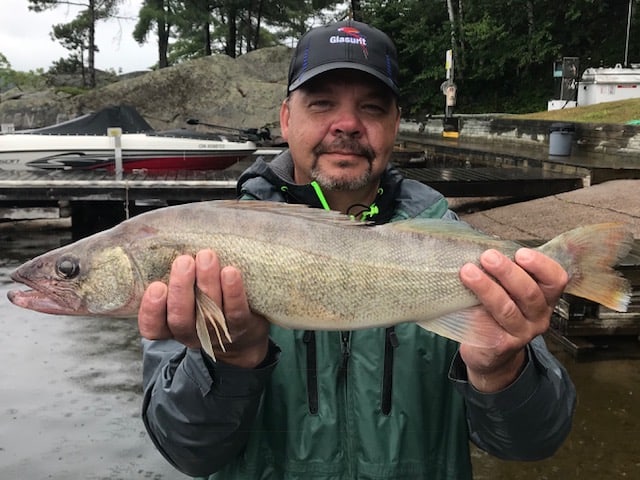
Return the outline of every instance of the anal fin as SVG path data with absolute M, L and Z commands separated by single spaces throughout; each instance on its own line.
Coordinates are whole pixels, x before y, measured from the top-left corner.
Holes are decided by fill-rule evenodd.
M 498 345 L 507 333 L 500 325 L 490 319 L 482 311 L 484 307 L 478 306 L 474 306 L 469 308 L 457 311 L 432 320 L 421 322 L 416 322 L 419 326 L 427 330 L 460 343 L 468 344 L 476 347 L 485 348 L 492 348 Z

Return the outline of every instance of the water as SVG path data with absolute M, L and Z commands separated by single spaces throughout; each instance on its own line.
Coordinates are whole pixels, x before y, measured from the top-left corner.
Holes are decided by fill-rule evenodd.
M 71 240 L 69 233 L 42 229 L 25 232 L 0 228 L 0 391 L 0 478 L 49 479 L 187 479 L 165 461 L 155 449 L 145 431 L 140 417 L 141 399 L 141 355 L 135 321 L 49 316 L 17 308 L 6 301 L 6 292 L 15 286 L 8 277 L 9 272 L 25 260 Z M 579 401 L 573 429 L 569 438 L 553 458 L 538 462 L 504 462 L 474 449 L 473 460 L 476 480 L 535 480 L 588 478 L 592 480 L 629 479 L 640 478 L 640 443 L 637 439 L 640 428 L 640 360 L 601 358 L 588 362 L 578 362 L 550 341 L 550 346 L 569 371 L 578 389 Z
M 146 433 L 141 418 L 141 354 L 136 322 L 128 320 L 112 320 L 44 315 L 15 307 L 6 300 L 6 292 L 15 286 L 8 277 L 10 271 L 28 258 L 70 241 L 68 234 L 36 232 L 7 232 L 0 229 L 0 383 L 0 478 L 43 479 L 153 479 L 187 479 L 160 456 Z
M 577 388 L 578 402 L 572 430 L 568 438 L 553 458 L 537 462 L 506 462 L 498 460 L 478 451 L 474 451 L 474 464 L 475 480 L 493 480 L 498 479 L 521 480 L 584 479 L 595 480 L 640 479 L 640 443 L 637 438 L 640 431 L 640 360 L 628 359 L 608 359 L 600 358 L 587 362 L 579 362 L 564 352 L 555 344 L 548 341 L 550 348 L 568 370 Z M 637 357 L 638 349 L 637 345 L 626 350 Z

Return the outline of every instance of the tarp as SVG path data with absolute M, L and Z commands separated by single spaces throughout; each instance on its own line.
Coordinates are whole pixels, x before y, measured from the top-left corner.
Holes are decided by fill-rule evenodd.
M 123 105 L 107 107 L 96 112 L 91 113 L 57 124 L 27 131 L 28 133 L 49 134 L 56 134 L 60 135 L 73 134 L 96 135 L 106 135 L 108 128 L 116 127 L 120 127 L 123 133 L 142 133 L 152 131 L 153 129 L 134 107 Z

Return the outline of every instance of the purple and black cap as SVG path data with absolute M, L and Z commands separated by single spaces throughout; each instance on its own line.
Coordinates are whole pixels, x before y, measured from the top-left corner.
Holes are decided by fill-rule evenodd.
M 307 32 L 299 41 L 290 64 L 288 80 L 288 92 L 292 92 L 306 82 L 320 74 L 336 69 L 353 69 L 362 71 L 372 75 L 389 87 L 395 95 L 399 96 L 399 85 L 398 80 L 399 72 L 396 48 L 390 38 L 383 32 L 364 23 L 349 20 L 315 28 Z

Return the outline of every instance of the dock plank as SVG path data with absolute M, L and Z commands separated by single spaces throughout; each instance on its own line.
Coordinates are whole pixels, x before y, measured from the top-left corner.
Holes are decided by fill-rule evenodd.
M 173 203 L 209 199 L 235 198 L 237 177 L 246 165 L 237 165 L 232 168 L 220 171 L 188 171 L 154 172 L 141 171 L 126 172 L 120 175 L 107 171 L 65 171 L 61 170 L 39 171 L 0 171 L 0 202 L 43 202 L 143 200 L 155 199 Z M 460 167 L 443 168 L 429 167 L 399 167 L 400 172 L 407 177 L 428 184 L 448 196 L 491 196 L 538 197 L 584 187 L 584 179 L 578 175 L 563 173 L 541 168 L 503 166 L 470 168 Z
M 552 171 L 541 168 L 521 167 L 487 167 L 467 168 L 463 167 L 441 168 L 434 167 L 416 168 L 398 168 L 405 177 L 416 180 L 431 186 L 446 196 L 465 197 L 498 196 L 521 197 L 538 197 L 555 194 L 577 189 L 583 187 L 585 180 L 579 175 Z

